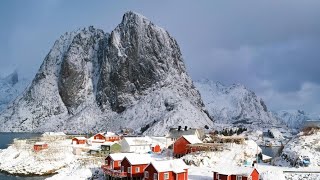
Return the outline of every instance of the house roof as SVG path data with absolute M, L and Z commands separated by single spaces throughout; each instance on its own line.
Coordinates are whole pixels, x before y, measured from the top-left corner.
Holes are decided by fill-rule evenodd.
M 36 142 L 35 145 L 44 145 L 48 143 L 42 142 Z
M 184 162 L 182 159 L 175 159 L 173 160 L 168 160 L 154 161 L 150 163 L 154 166 L 153 167 L 158 171 L 156 172 L 168 172 L 172 171 L 176 173 L 186 172 L 184 170 L 189 168 Z
M 131 146 L 141 146 L 150 145 L 152 144 L 152 140 L 148 137 L 147 136 L 145 137 L 125 137 L 124 136 L 123 141 L 125 141 Z
M 149 154 L 142 154 L 130 153 L 126 155 L 125 158 L 129 161 L 131 165 L 149 164 L 152 160 L 152 159 Z
M 109 156 L 115 161 L 123 160 L 126 155 L 131 154 L 132 153 L 115 153 L 107 155 Z
M 85 140 L 88 138 L 82 137 L 75 137 L 72 139 Z
M 186 139 L 190 144 L 203 143 L 200 139 L 197 139 L 199 138 L 195 135 L 183 135 L 185 136 L 181 136 Z
M 200 136 L 203 136 L 204 134 L 203 130 L 194 128 L 189 129 L 188 128 L 186 132 L 182 126 L 181 130 L 178 130 L 178 128 L 171 128 L 166 136 L 166 137 L 171 138 L 178 138 L 184 135 L 196 135 L 197 133 L 198 132 Z
M 222 169 L 223 168 L 215 169 L 214 172 L 218 172 L 219 174 L 228 175 L 238 175 L 245 176 L 247 177 L 251 175 L 251 174 L 256 168 L 240 166 L 227 166 L 229 167 L 225 167 Z

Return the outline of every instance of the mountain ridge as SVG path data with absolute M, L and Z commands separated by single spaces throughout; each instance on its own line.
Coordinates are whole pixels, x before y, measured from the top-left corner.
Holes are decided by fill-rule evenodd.
M 91 26 L 84 29 L 66 33 L 57 40 L 43 62 L 32 83 L 25 93 L 18 98 L 1 113 L 0 122 L 4 122 L 0 126 L 0 131 L 32 131 L 37 132 L 61 130 L 74 133 L 88 131 L 116 130 L 125 125 L 138 131 L 146 126 L 150 126 L 143 132 L 146 134 L 163 135 L 168 131 L 169 127 L 181 125 L 196 127 L 212 126 L 212 121 L 208 116 L 198 91 L 194 88 L 193 83 L 186 70 L 178 44 L 165 30 L 157 26 L 140 14 L 130 11 L 125 13 L 120 24 L 109 34 Z

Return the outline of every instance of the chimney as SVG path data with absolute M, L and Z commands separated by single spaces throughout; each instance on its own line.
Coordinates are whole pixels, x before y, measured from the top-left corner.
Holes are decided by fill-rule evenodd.
M 187 131 L 187 126 L 185 126 L 184 130 Z
M 182 130 L 181 129 L 181 126 L 178 126 L 178 131 Z

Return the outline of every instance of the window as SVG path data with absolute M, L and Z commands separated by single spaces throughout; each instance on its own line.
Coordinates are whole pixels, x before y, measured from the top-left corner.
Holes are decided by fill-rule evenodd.
M 135 170 L 135 172 L 140 172 L 140 168 L 138 167 L 136 167 Z
M 169 173 L 164 173 L 164 179 L 169 179 Z
M 144 174 L 144 178 L 149 178 L 149 174 L 148 171 L 145 171 Z
M 237 180 L 242 180 L 242 176 L 237 176 Z
M 121 161 L 118 161 L 118 165 L 120 168 L 121 164 Z
M 108 165 L 109 165 L 109 164 L 108 160 L 105 160 L 105 164 Z
M 247 180 L 252 180 L 252 176 L 249 176 Z
M 154 173 L 153 179 L 156 180 L 158 180 L 158 174 L 156 173 Z
M 124 166 L 121 166 L 121 172 L 124 172 Z
M 131 167 L 128 167 L 127 172 L 127 173 L 131 173 Z

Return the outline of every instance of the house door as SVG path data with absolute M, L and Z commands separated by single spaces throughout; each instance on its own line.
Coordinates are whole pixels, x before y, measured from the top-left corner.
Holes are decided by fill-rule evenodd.
M 124 172 L 124 166 L 121 166 L 121 172 Z

